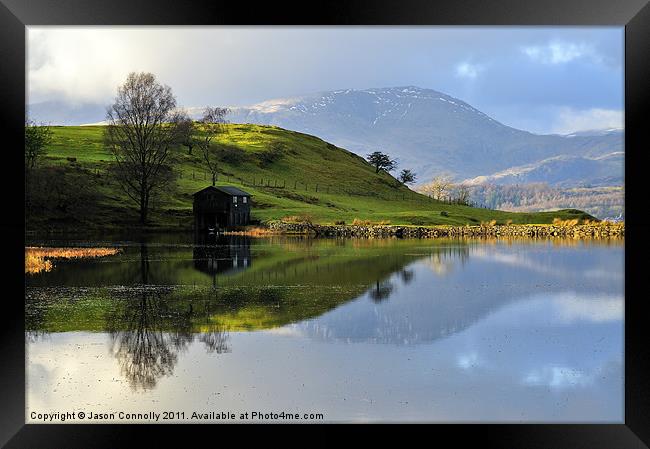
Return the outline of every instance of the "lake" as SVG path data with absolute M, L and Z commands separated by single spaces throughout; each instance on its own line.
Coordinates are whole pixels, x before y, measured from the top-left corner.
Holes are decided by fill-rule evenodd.
M 624 241 L 534 240 L 383 240 L 224 236 L 197 244 L 185 236 L 155 236 L 141 242 L 115 238 L 31 241 L 28 246 L 112 248 L 120 251 L 100 257 L 55 260 L 46 268 L 26 275 L 26 422 L 44 422 L 37 414 L 84 411 L 86 418 L 72 417 L 65 422 L 87 421 L 89 413 L 106 414 L 92 422 L 161 422 L 165 411 L 172 422 L 229 422 L 229 414 L 250 413 L 243 420 L 285 421 L 295 419 L 315 421 L 480 422 L 624 422 Z

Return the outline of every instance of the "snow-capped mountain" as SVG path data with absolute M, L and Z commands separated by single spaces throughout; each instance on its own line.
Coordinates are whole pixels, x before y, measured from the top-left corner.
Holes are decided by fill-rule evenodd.
M 503 183 L 540 181 L 563 185 L 623 183 L 623 130 L 579 131 L 568 135 L 538 135 L 504 125 L 463 101 L 435 90 L 406 86 L 359 90 L 349 89 L 332 91 L 297 97 L 270 100 L 246 107 L 231 107 L 232 112 L 228 118 L 233 123 L 269 124 L 314 135 L 364 156 L 371 151 L 383 151 L 398 159 L 400 168 L 412 168 L 421 182 L 439 173 L 452 174 L 458 180 L 469 179 Z M 105 105 L 82 105 L 71 107 L 56 102 L 29 105 L 30 117 L 37 121 L 58 124 L 76 125 L 100 122 L 105 117 Z M 186 108 L 192 116 L 199 118 L 203 107 Z
M 269 124 L 311 134 L 363 155 L 371 151 L 381 150 L 397 158 L 401 167 L 415 169 L 421 181 L 441 172 L 452 173 L 458 180 L 482 176 L 488 177 L 508 169 L 539 163 L 550 170 L 561 169 L 565 160 L 576 166 L 585 161 L 581 174 L 590 178 L 589 168 L 598 157 L 623 151 L 623 131 L 619 130 L 574 133 L 568 136 L 554 135 L 539 135 L 506 126 L 463 101 L 434 90 L 408 86 L 360 90 L 346 89 L 299 97 L 271 100 L 247 107 L 232 108 L 231 122 Z M 611 173 L 598 173 L 598 179 L 622 179 L 622 156 L 618 164 L 601 164 L 605 170 L 612 169 Z M 554 163 L 544 162 L 551 159 Z

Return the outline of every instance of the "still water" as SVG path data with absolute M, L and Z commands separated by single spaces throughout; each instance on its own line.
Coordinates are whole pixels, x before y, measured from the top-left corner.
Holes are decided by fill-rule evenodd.
M 88 259 L 55 260 L 49 270 L 26 275 L 27 422 L 42 422 L 33 413 L 74 412 L 117 414 L 104 422 L 138 422 L 120 419 L 118 413 L 174 412 L 176 422 L 223 421 L 221 413 L 261 413 L 321 414 L 306 417 L 315 421 L 480 422 L 623 422 L 624 241 L 384 240 L 220 237 L 217 241 L 195 244 L 174 236 L 148 242 L 116 241 L 40 241 L 32 245 L 119 248 L 118 254 Z M 189 420 L 193 413 L 216 413 L 201 421 Z

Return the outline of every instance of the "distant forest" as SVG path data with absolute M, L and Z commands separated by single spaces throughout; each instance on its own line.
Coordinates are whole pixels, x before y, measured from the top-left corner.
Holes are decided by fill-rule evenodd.
M 484 184 L 469 187 L 471 203 L 481 207 L 510 211 L 536 211 L 567 208 L 575 208 L 583 210 L 601 219 L 610 219 L 625 216 L 624 205 L 624 187 L 617 186 L 601 187 L 563 188 L 554 187 L 544 183 L 531 183 L 527 184 L 504 185 Z

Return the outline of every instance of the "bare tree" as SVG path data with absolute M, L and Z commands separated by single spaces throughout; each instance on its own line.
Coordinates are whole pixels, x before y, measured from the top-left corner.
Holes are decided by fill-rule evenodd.
M 376 173 L 379 173 L 380 170 L 385 170 L 383 171 L 389 172 L 395 169 L 398 163 L 394 160 L 390 159 L 390 156 L 379 151 L 376 151 L 367 155 L 367 161 L 375 167 Z
M 199 126 L 202 134 L 202 138 L 198 139 L 197 143 L 201 148 L 205 162 L 212 176 L 212 186 L 216 184 L 218 169 L 219 155 L 216 149 L 212 147 L 212 142 L 215 137 L 227 130 L 226 126 L 227 122 L 225 117 L 229 112 L 228 108 L 210 107 L 206 107 L 202 117 L 199 122 Z
M 465 205 L 469 205 L 470 194 L 470 190 L 468 186 L 464 184 L 457 184 L 454 188 L 454 199 L 458 204 Z
M 403 184 L 413 184 L 416 180 L 416 175 L 412 170 L 408 169 L 403 169 L 400 173 L 398 180 Z
M 107 109 L 107 119 L 108 125 L 105 129 L 105 145 L 109 148 L 116 160 L 116 165 L 113 171 L 116 179 L 125 192 L 139 207 L 140 223 L 144 225 L 146 221 L 152 192 L 159 190 L 170 181 L 169 168 L 165 163 L 169 154 L 169 148 L 178 142 L 178 125 L 181 115 L 176 110 L 176 101 L 170 87 L 157 82 L 155 75 L 148 73 L 138 73 L 132 72 L 128 76 L 124 84 L 119 86 L 114 104 Z
M 417 190 L 422 193 L 434 199 L 441 200 L 445 199 L 448 197 L 450 189 L 452 185 L 452 180 L 451 176 L 447 175 L 438 175 L 428 182 L 418 188 Z

